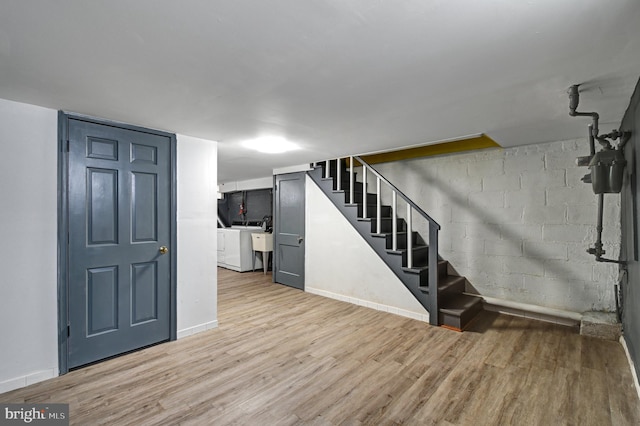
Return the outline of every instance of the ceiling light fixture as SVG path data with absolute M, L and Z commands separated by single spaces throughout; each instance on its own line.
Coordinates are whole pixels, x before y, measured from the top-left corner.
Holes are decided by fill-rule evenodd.
M 299 149 L 301 148 L 297 145 L 281 137 L 269 136 L 267 137 L 261 137 L 254 139 L 245 141 L 241 144 L 247 148 L 252 149 L 264 153 L 274 154 L 277 153 L 282 153 Z

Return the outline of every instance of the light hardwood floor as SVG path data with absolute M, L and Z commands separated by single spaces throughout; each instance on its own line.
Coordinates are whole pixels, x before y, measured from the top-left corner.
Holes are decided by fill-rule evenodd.
M 219 328 L 93 365 L 49 381 L 0 395 L 0 402 L 69 403 L 71 424 L 146 425 L 285 425 L 289 424 L 342 425 L 372 424 L 455 425 L 640 425 L 640 406 L 621 344 L 582 337 L 572 328 L 491 313 L 483 313 L 470 330 L 460 334 L 410 319 L 313 295 L 270 282 L 271 276 L 260 273 L 236 273 L 219 268 Z

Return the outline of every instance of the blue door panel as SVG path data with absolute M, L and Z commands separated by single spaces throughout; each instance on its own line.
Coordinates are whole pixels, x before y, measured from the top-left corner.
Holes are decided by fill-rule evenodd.
M 72 118 L 68 122 L 69 147 L 68 162 L 68 315 L 69 326 L 68 349 L 68 367 L 73 368 L 169 339 L 171 331 L 171 257 L 162 253 L 159 247 L 170 246 L 171 230 L 171 158 L 170 137 Z
M 304 270 L 305 256 L 304 251 L 305 245 L 304 241 L 305 233 L 305 180 L 307 175 L 303 172 L 275 176 L 276 187 L 275 196 L 274 232 L 275 236 L 274 245 L 274 263 L 275 267 L 274 276 L 274 281 L 299 289 L 304 289 Z

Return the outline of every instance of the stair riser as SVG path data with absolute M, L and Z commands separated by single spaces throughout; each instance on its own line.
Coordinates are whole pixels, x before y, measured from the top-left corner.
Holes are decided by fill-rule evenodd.
M 367 217 L 372 218 L 376 217 L 377 213 L 377 204 L 367 204 Z M 381 217 L 391 217 L 391 207 L 383 205 L 381 208 Z M 358 204 L 358 216 L 361 217 L 363 209 L 362 204 Z
M 341 177 L 343 189 L 349 188 L 350 174 L 348 169 L 343 162 L 342 169 L 342 173 Z M 334 180 L 337 180 L 336 166 L 335 161 L 331 161 L 331 164 L 329 170 L 329 177 L 334 178 Z M 325 162 L 321 162 L 319 166 L 320 166 L 322 172 L 321 176 L 325 179 L 325 171 L 326 169 Z M 356 189 L 360 184 L 359 188 L 362 188 L 362 184 L 357 181 L 357 173 L 354 173 L 354 178 L 356 185 Z M 336 189 L 334 184 L 334 190 Z
M 448 274 L 448 262 L 439 262 L 438 267 L 438 278 L 441 279 L 445 278 Z
M 426 288 L 429 288 L 429 268 L 423 270 L 416 274 L 415 274 L 418 278 L 420 285 Z M 439 283 L 447 278 L 447 272 L 446 274 L 448 262 L 444 261 L 438 261 L 438 279 Z
M 381 218 L 381 229 L 380 233 L 392 233 L 392 228 L 393 226 L 391 218 Z M 405 223 L 403 219 L 397 219 L 397 232 L 405 232 Z M 378 233 L 377 228 L 377 219 L 371 219 L 371 233 Z
M 405 233 L 397 235 L 397 249 L 406 249 L 407 245 L 406 230 Z M 392 239 L 392 235 L 388 234 L 386 238 L 387 244 L 386 249 L 392 249 L 393 242 Z M 412 234 L 413 238 L 413 246 L 417 246 L 418 234 L 415 230 Z
M 377 198 L 376 194 L 367 193 L 367 204 L 374 205 L 378 204 L 377 203 Z M 354 193 L 354 197 L 355 203 L 362 204 L 362 200 L 363 196 L 362 192 L 356 191 Z M 345 203 L 350 203 L 350 194 L 349 189 L 345 190 Z
M 446 292 L 444 293 L 440 293 L 438 297 L 439 297 L 438 301 L 439 305 L 442 305 L 447 303 L 461 293 L 452 293 Z
M 416 267 L 423 266 L 428 266 L 428 249 L 421 249 L 419 250 L 414 250 L 412 258 L 412 266 Z M 403 252 L 402 259 L 403 265 L 407 265 L 407 252 Z
M 482 309 L 482 303 L 477 303 L 470 308 L 464 311 L 459 317 L 443 312 L 439 312 L 439 322 L 441 325 L 451 327 L 460 330 L 464 330 L 469 323 Z
M 447 291 L 439 292 L 438 299 L 440 305 L 444 305 L 450 300 L 454 298 L 465 291 L 465 284 L 464 280 L 460 280 L 460 282 L 455 284 L 455 285 L 448 288 Z
M 347 177 L 343 177 L 340 190 L 347 192 L 345 193 L 349 193 L 350 189 L 349 175 L 345 176 Z M 356 189 L 353 191 L 361 194 L 363 190 L 362 189 L 362 183 L 356 182 L 355 183 L 354 188 Z M 337 180 L 334 179 L 334 185 L 333 189 L 337 191 Z M 361 200 L 361 195 L 360 198 Z

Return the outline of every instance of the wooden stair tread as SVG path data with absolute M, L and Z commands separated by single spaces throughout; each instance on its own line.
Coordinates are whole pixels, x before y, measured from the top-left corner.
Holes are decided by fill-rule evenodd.
M 445 292 L 452 287 L 453 287 L 461 281 L 465 281 L 465 277 L 462 276 L 448 275 L 447 276 L 438 280 L 438 290 L 441 292 Z
M 415 251 L 428 250 L 428 246 L 424 245 L 417 245 L 412 247 L 412 250 Z M 388 252 L 394 253 L 398 253 L 402 254 L 407 252 L 406 248 L 399 249 L 401 248 L 399 248 L 395 250 L 395 251 L 391 249 L 387 249 Z M 384 234 L 375 234 L 381 236 Z
M 453 295 L 457 293 L 456 287 L 465 281 L 465 277 L 461 276 L 451 275 L 447 275 L 444 277 L 440 277 L 438 280 L 438 293 L 452 294 Z M 429 286 L 419 286 L 419 288 L 422 292 L 427 293 L 429 292 Z M 439 266 L 449 263 L 447 261 L 439 261 Z M 421 270 L 428 270 L 428 267 L 425 267 Z
M 481 298 L 464 294 L 460 294 L 453 298 L 447 302 L 446 306 L 440 307 L 439 311 L 450 315 L 459 316 L 465 312 L 475 307 L 476 305 L 481 303 Z
M 402 269 L 406 272 L 408 273 L 419 274 L 424 271 L 428 271 L 429 267 L 428 265 L 424 266 L 415 266 L 415 265 L 411 268 L 403 267 Z M 437 265 L 441 265 L 447 263 L 447 261 L 445 260 L 439 260 Z
M 405 267 L 401 268 L 405 271 L 404 272 L 415 274 L 420 274 L 420 273 L 429 269 L 428 265 L 426 266 L 414 266 L 411 268 Z

